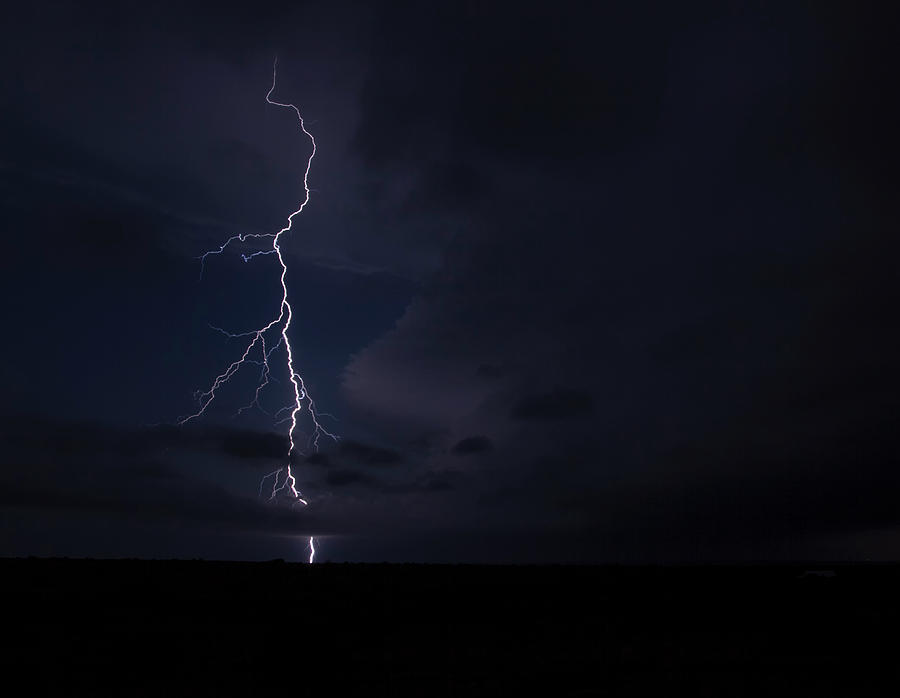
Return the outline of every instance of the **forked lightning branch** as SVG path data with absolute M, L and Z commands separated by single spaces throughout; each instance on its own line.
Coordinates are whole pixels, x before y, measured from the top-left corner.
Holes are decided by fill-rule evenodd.
M 304 407 L 313 428 L 308 443 L 317 450 L 322 437 L 338 440 L 336 436 L 322 426 L 313 400 L 300 373 L 295 366 L 295 355 L 290 338 L 293 310 L 289 300 L 287 281 L 287 267 L 282 247 L 285 234 L 291 231 L 294 218 L 300 214 L 309 201 L 310 193 L 308 177 L 316 151 L 316 140 L 305 127 L 304 120 L 297 106 L 272 100 L 277 76 L 277 58 L 274 64 L 272 85 L 266 96 L 266 103 L 295 111 L 301 132 L 310 140 L 311 148 L 303 176 L 303 196 L 297 208 L 288 216 L 286 225 L 275 233 L 244 233 L 231 236 L 220 246 L 200 256 L 201 274 L 211 257 L 225 253 L 234 243 L 244 243 L 251 239 L 262 245 L 261 249 L 241 256 L 245 263 L 257 257 L 274 256 L 277 260 L 282 296 L 273 318 L 266 324 L 250 331 L 234 332 L 217 327 L 212 328 L 231 338 L 247 341 L 242 353 L 213 380 L 207 389 L 195 392 L 198 407 L 195 412 L 179 419 L 177 424 L 182 425 L 203 415 L 223 387 L 242 369 L 254 367 L 259 373 L 256 388 L 249 402 L 238 410 L 238 414 L 255 407 L 261 409 L 260 399 L 263 392 L 270 384 L 273 357 L 283 360 L 290 382 L 291 401 L 274 415 L 286 415 L 280 422 L 289 422 L 288 434 L 289 446 L 284 465 L 264 477 L 260 484 L 260 495 L 272 500 L 281 495 L 287 495 L 297 503 L 308 504 L 297 486 L 296 479 L 291 467 L 291 458 L 298 449 L 295 441 L 298 419 Z M 309 563 L 315 559 L 315 538 L 309 537 Z

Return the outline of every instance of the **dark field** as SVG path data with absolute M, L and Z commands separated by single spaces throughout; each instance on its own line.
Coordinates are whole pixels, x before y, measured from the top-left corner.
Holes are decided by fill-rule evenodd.
M 511 567 L 250 563 L 182 561 L 29 560 L 0 560 L 3 583 L 4 675 L 8 684 L 19 676 L 26 681 L 16 695 L 29 695 L 53 688 L 65 695 L 80 692 L 127 695 L 249 695 L 288 691 L 293 695 L 438 696 L 491 696 L 536 693 L 553 696 L 723 696 L 796 695 L 843 696 L 898 695 L 900 668 L 897 591 L 900 573 L 898 566 L 614 567 Z M 827 577 L 806 570 L 829 570 Z

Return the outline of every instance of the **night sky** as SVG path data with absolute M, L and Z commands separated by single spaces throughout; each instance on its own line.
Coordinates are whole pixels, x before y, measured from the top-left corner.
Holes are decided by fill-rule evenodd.
M 7 11 L 0 34 L 0 204 L 3 212 L 0 452 L 0 554 L 303 560 L 308 535 L 318 536 L 319 560 L 465 562 L 647 562 L 897 558 L 900 553 L 900 438 L 898 434 L 898 104 L 895 18 L 838 3 L 263 3 L 109 7 L 104 3 L 34 2 Z M 280 65 L 275 97 L 298 104 L 319 147 L 310 175 L 311 200 L 284 242 L 297 362 L 329 427 L 343 438 L 292 461 L 308 508 L 267 503 L 257 495 L 261 477 L 286 463 L 286 428 L 259 411 L 231 417 L 252 395 L 255 373 L 240 374 L 200 421 L 172 426 L 243 347 L 208 326 L 244 331 L 267 321 L 281 298 L 273 257 L 240 260 L 240 246 L 208 262 L 201 282 L 198 256 L 238 232 L 276 232 L 299 202 L 309 145 L 289 111 L 265 104 L 276 54 Z M 269 411 L 286 404 L 286 374 L 262 399 Z

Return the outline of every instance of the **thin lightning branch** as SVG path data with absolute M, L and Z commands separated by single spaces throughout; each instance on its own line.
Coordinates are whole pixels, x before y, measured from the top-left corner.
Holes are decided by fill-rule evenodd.
M 277 234 L 269 233 L 264 234 L 239 234 L 231 237 L 217 249 L 208 251 L 198 257 L 201 262 L 201 267 L 200 278 L 202 281 L 202 276 L 205 269 L 205 263 L 208 256 L 222 254 L 229 245 L 236 240 L 243 243 L 249 238 L 259 239 L 266 238 L 275 238 Z M 248 262 L 253 257 L 263 254 L 271 254 L 275 252 L 274 248 L 273 250 L 261 251 L 248 255 L 243 254 L 241 255 L 244 262 Z
M 273 66 L 273 83 L 266 96 L 266 102 L 275 106 L 292 109 L 296 114 L 302 132 L 310 141 L 312 147 L 303 176 L 304 196 L 297 209 L 287 217 L 287 225 L 275 233 L 244 233 L 231 236 L 219 247 L 209 251 L 198 257 L 201 263 L 201 280 L 208 257 L 223 254 L 233 242 L 245 243 L 249 239 L 269 242 L 271 247 L 240 255 L 244 262 L 263 255 L 275 255 L 281 268 L 280 277 L 282 296 L 277 316 L 259 329 L 234 334 L 211 324 L 212 329 L 231 339 L 250 338 L 241 356 L 216 377 L 208 389 L 194 393 L 199 406 L 195 413 L 180 418 L 177 423 L 182 425 L 203 415 L 222 387 L 247 363 L 262 367 L 251 402 L 239 409 L 235 416 L 254 407 L 264 411 L 260 404 L 261 393 L 272 380 L 269 360 L 275 351 L 284 346 L 293 401 L 274 414 L 274 419 L 283 413 L 290 412 L 280 423 L 290 421 L 288 433 L 289 445 L 286 464 L 262 478 L 259 489 L 261 497 L 266 482 L 271 478 L 272 486 L 268 500 L 273 500 L 282 492 L 303 505 L 309 504 L 296 487 L 296 479 L 291 468 L 291 459 L 295 451 L 300 452 L 295 443 L 295 433 L 304 401 L 313 427 L 309 442 L 317 450 L 322 436 L 336 441 L 338 437 L 322 427 L 312 398 L 302 377 L 294 367 L 294 351 L 289 338 L 289 331 L 293 318 L 293 309 L 289 301 L 286 281 L 287 269 L 281 245 L 283 235 L 291 231 L 294 217 L 303 211 L 310 198 L 308 179 L 316 148 L 315 139 L 306 128 L 300 110 L 293 104 L 275 101 L 271 98 L 276 86 L 277 57 Z M 315 550 L 314 537 L 309 537 L 309 563 L 314 562 Z M 266 334 L 278 332 L 278 342 L 267 341 Z

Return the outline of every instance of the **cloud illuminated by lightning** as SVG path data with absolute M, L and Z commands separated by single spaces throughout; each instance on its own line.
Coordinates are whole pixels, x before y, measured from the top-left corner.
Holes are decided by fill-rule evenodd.
M 201 255 L 201 279 L 208 257 L 223 254 L 233 242 L 245 243 L 249 239 L 271 245 L 250 254 L 241 254 L 243 261 L 247 262 L 259 256 L 275 255 L 279 264 L 282 296 L 277 315 L 266 324 L 255 330 L 233 333 L 218 327 L 210 327 L 230 338 L 246 338 L 248 342 L 241 355 L 216 377 L 208 389 L 194 394 L 199 406 L 195 413 L 179 418 L 178 424 L 182 425 L 201 416 L 217 396 L 219 389 L 244 367 L 250 364 L 262 367 L 252 401 L 238 410 L 237 415 L 254 407 L 262 409 L 259 402 L 261 393 L 270 383 L 270 359 L 277 350 L 284 347 L 286 365 L 291 385 L 292 401 L 273 416 L 289 413 L 282 421 L 291 421 L 288 432 L 289 446 L 286 464 L 264 477 L 260 483 L 260 496 L 265 484 L 271 479 L 269 500 L 273 500 L 282 492 L 303 505 L 308 503 L 296 486 L 296 479 L 291 468 L 291 458 L 298 449 L 295 440 L 298 418 L 305 402 L 313 429 L 309 442 L 316 450 L 323 435 L 336 441 L 337 437 L 322 426 L 312 398 L 301 376 L 294 367 L 294 352 L 289 336 L 293 315 L 286 282 L 287 269 L 281 245 L 285 233 L 291 231 L 294 217 L 301 213 L 309 201 L 310 195 L 308 177 L 316 150 L 316 140 L 306 128 L 300 110 L 294 104 L 275 101 L 271 98 L 276 86 L 277 57 L 273 66 L 272 86 L 266 95 L 266 103 L 295 111 L 302 132 L 308 137 L 312 147 L 303 176 L 303 198 L 297 209 L 288 216 L 286 225 L 275 233 L 244 233 L 231 236 L 220 246 Z M 309 563 L 312 563 L 316 552 L 314 538 L 309 537 Z

